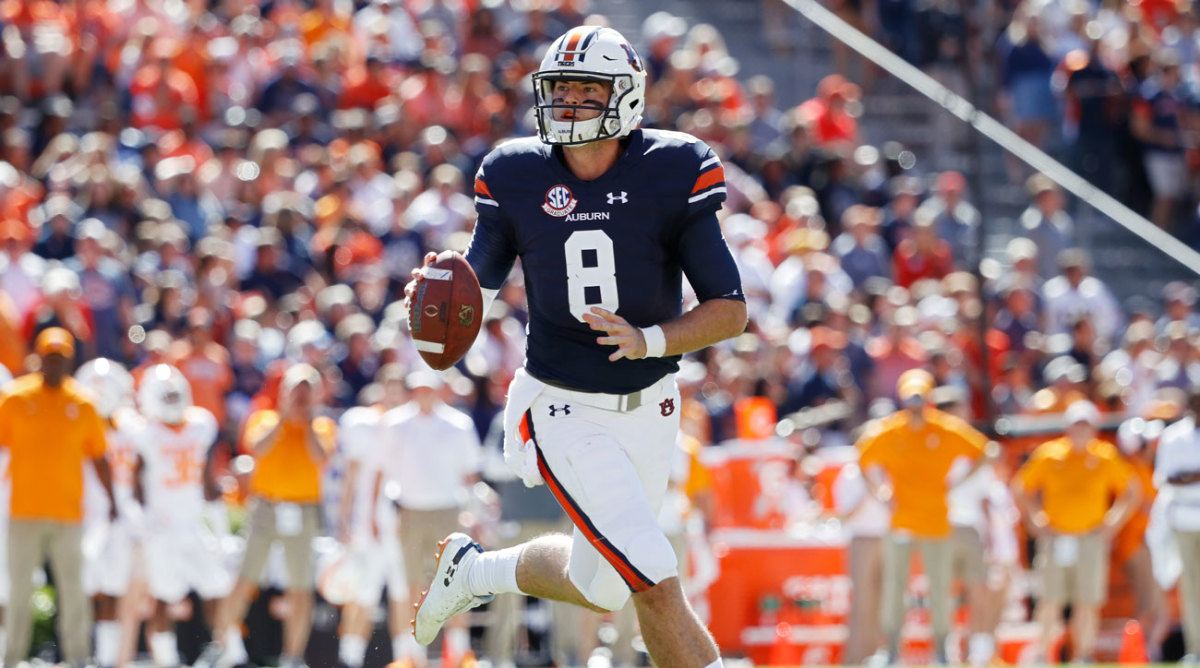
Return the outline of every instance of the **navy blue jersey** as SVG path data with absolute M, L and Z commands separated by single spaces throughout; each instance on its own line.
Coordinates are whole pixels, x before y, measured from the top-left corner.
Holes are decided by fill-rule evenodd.
M 721 161 L 706 144 L 685 133 L 635 129 L 616 163 L 602 177 L 586 182 L 574 176 L 551 147 L 534 138 L 513 140 L 498 147 L 483 160 L 475 184 L 478 219 L 467 256 L 484 289 L 498 289 L 507 277 L 517 256 L 521 258 L 529 309 L 526 369 L 536 378 L 576 390 L 622 394 L 642 389 L 677 369 L 678 357 L 608 361 L 616 346 L 597 344 L 598 335 L 581 318 L 594 305 L 611 310 L 639 328 L 678 318 L 682 310 L 682 277 L 685 273 L 700 301 L 716 298 L 744 299 L 737 269 L 715 216 L 726 195 Z

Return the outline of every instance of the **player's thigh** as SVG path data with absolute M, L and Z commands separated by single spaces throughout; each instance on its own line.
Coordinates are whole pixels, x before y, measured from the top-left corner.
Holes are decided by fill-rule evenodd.
M 200 598 L 206 600 L 214 600 L 226 597 L 232 590 L 234 580 L 224 564 L 224 553 L 217 539 L 212 536 L 203 537 L 195 536 L 190 539 L 187 557 L 181 562 L 186 565 L 190 588 L 196 591 Z
M 157 600 L 173 603 L 183 599 L 187 594 L 189 588 L 184 561 L 187 557 L 174 536 L 159 533 L 149 536 L 144 541 L 144 550 L 147 568 L 147 585 L 151 596 Z
M 669 394 L 661 399 L 670 401 L 664 404 L 651 399 L 649 403 L 630 413 L 621 414 L 620 419 L 612 421 L 615 436 L 638 472 L 638 478 L 647 500 L 656 512 L 660 509 L 669 483 L 672 463 L 677 445 L 680 424 L 678 412 L 674 407 L 680 404 L 677 391 L 672 384 Z
M 99 591 L 104 594 L 115 597 L 121 596 L 128 592 L 133 573 L 134 561 L 134 539 L 128 530 L 119 525 L 114 525 L 107 544 L 103 552 L 103 565 L 99 585 Z
M 623 605 L 630 591 L 642 591 L 677 573 L 677 564 L 673 549 L 658 525 L 657 514 L 642 486 L 642 478 L 618 432 L 608 428 L 613 414 L 586 406 L 574 406 L 570 417 L 552 417 L 538 411 L 540 399 L 534 405 L 535 418 L 534 426 L 543 475 L 550 490 L 571 518 L 576 530 L 569 571 L 572 581 L 592 603 L 604 608 L 615 609 Z M 662 472 L 664 489 L 668 469 Z

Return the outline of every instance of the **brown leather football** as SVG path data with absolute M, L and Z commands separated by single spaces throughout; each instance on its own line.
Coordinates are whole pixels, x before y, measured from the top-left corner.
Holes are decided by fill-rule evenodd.
M 429 366 L 438 370 L 448 369 L 463 358 L 475 340 L 483 321 L 481 288 L 475 273 L 463 255 L 454 251 L 443 251 L 432 264 L 423 268 L 424 280 L 420 281 L 409 311 L 409 324 L 414 343 L 420 355 Z

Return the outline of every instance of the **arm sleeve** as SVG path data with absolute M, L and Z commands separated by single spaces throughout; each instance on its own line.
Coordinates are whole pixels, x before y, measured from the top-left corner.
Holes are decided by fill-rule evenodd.
M 687 202 L 686 215 L 689 219 L 694 218 L 701 214 L 713 212 L 719 208 L 726 198 L 727 192 L 723 167 L 720 159 L 711 148 L 702 142 L 697 142 L 695 146 L 699 152 L 699 162 L 696 179 L 692 182 Z
M 1036 452 L 1017 472 L 1015 476 L 1021 483 L 1027 492 L 1035 492 L 1041 488 L 1041 474 L 1043 467 L 1041 466 L 1042 458 L 1036 458 Z
M 1110 484 L 1115 494 L 1123 494 L 1128 488 L 1130 480 L 1136 476 L 1131 465 L 1118 458 L 1113 458 L 1109 467 L 1110 475 Z
M 11 438 L 10 427 L 14 421 L 8 417 L 10 411 L 9 408 L 11 404 L 7 397 L 4 393 L 0 392 L 0 449 L 7 449 Z
M 691 217 L 680 231 L 679 248 L 681 266 L 699 301 L 719 298 L 745 301 L 739 272 L 731 252 L 722 234 L 715 211 L 711 210 Z
M 105 426 L 103 421 L 93 408 L 89 407 L 85 412 L 84 426 L 85 430 L 85 452 L 89 458 L 96 459 L 105 455 L 107 450 L 107 442 L 105 432 Z
M 480 282 L 481 288 L 495 290 L 501 287 L 511 271 L 517 255 L 511 234 L 511 227 L 494 214 L 490 216 L 480 216 L 476 223 L 466 255 L 467 260 L 474 270 Z

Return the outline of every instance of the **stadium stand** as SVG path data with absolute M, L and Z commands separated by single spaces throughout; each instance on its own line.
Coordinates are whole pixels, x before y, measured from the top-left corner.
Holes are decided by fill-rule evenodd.
M 75 365 L 106 357 L 138 378 L 159 363 L 175 365 L 221 428 L 204 472 L 223 503 L 206 527 L 237 571 L 254 466 L 243 435 L 250 414 L 274 410 L 288 367 L 307 362 L 321 374 L 318 415 L 336 420 L 355 407 L 396 408 L 409 400 L 397 378 L 423 367 L 406 329 L 402 287 L 427 250 L 464 249 L 475 217 L 471 183 L 480 160 L 499 140 L 533 134 L 529 76 L 552 38 L 582 22 L 613 25 L 635 43 L 651 74 L 645 125 L 687 131 L 711 144 L 724 161 L 729 194 L 721 222 L 742 274 L 752 322 L 743 336 L 684 359 L 678 378 L 686 445 L 672 490 L 676 514 L 663 520 L 689 565 L 687 591 L 731 661 L 821 663 L 936 659 L 921 579 L 914 579 L 899 656 L 872 655 L 884 643 L 869 623 L 849 630 L 852 594 L 880 573 L 887 508 L 858 514 L 869 489 L 854 465 L 863 426 L 897 411 L 896 381 L 909 369 L 924 368 L 934 376 L 933 402 L 979 427 L 1002 446 L 969 504 L 989 503 L 987 589 L 969 589 L 954 621 L 949 660 L 1030 662 L 1044 639 L 1033 623 L 1035 541 L 1006 492 L 1008 479 L 1037 447 L 1064 434 L 1066 408 L 1085 398 L 1100 407 L 1099 432 L 1140 475 L 1143 497 L 1195 498 L 1194 419 L 1200 388 L 1200 331 L 1195 275 L 1134 233 L 1102 215 L 809 22 L 786 0 L 703 2 L 692 0 L 300 0 L 192 2 L 161 0 L 3 0 L 0 17 L 0 365 L 14 376 L 38 372 L 38 333 L 59 326 L 75 336 Z M 1168 3 L 1001 2 L 978 4 L 837 0 L 828 7 L 1187 245 L 1198 245 L 1195 10 Z M 562 518 L 506 475 L 494 429 L 508 383 L 521 362 L 527 315 L 519 271 L 502 292 L 470 354 L 445 376 L 442 399 L 469 417 L 483 444 L 472 498 L 463 500 L 458 518 L 490 545 L 509 545 L 528 523 L 558 527 Z M 1200 577 L 1187 562 L 1178 588 L 1162 546 L 1182 536 L 1194 556 L 1200 516 L 1166 524 L 1147 500 L 1116 541 L 1095 659 L 1126 655 L 1123 638 L 1138 638 L 1150 659 L 1197 661 Z M 313 542 L 318 599 L 305 661 L 315 667 L 425 660 L 395 623 L 372 625 L 362 647 L 338 653 L 336 634 L 353 635 L 340 606 L 355 600 L 358 543 L 373 527 L 363 499 L 399 497 L 346 474 L 376 432 L 344 429 L 322 475 L 321 536 Z M 521 618 L 518 642 L 471 638 L 478 660 L 510 665 L 638 663 L 635 623 L 506 602 Z M 273 556 L 246 621 L 245 658 L 268 664 L 280 656 L 286 568 Z M 214 657 L 198 598 L 170 609 L 184 662 Z M 61 654 L 46 619 L 37 619 L 31 655 L 54 660 Z M 156 651 L 129 633 L 111 663 L 147 660 Z M 1155 478 L 1152 457 L 1167 424 L 1174 455 Z M 472 627 L 513 628 L 487 606 L 471 615 Z M 136 626 L 151 615 L 128 602 L 121 613 Z

